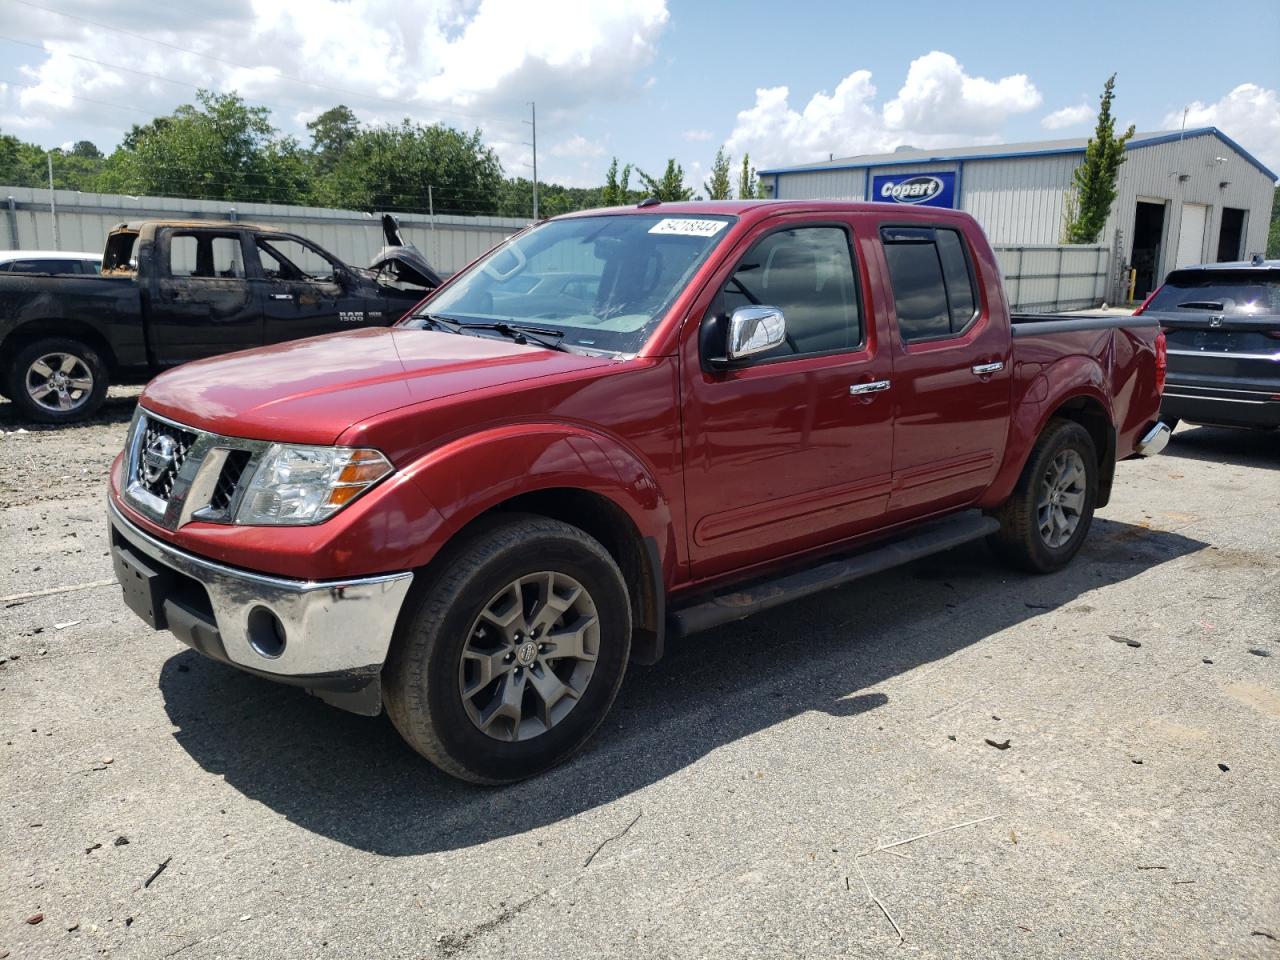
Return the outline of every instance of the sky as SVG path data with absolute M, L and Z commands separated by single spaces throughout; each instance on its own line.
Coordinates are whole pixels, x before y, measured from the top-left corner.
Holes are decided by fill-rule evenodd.
M 531 175 L 530 101 L 537 104 L 538 179 L 578 186 L 599 185 L 612 156 L 657 176 L 671 156 L 683 165 L 689 185 L 700 187 L 718 147 L 760 169 L 912 146 L 937 147 L 1088 136 L 1105 78 L 1117 72 L 1116 118 L 1146 131 L 1194 126 L 1216 125 L 1273 170 L 1280 172 L 1280 2 L 1250 3 L 1217 28 L 1213 5 L 1203 2 L 1030 4 L 1008 3 L 719 2 L 686 0 L 201 0 L 200 4 L 78 0 L 0 0 L 0 130 L 54 148 L 87 138 L 108 152 L 130 127 L 192 100 L 198 87 L 239 92 L 249 103 L 270 106 L 275 126 L 307 143 L 306 122 L 337 102 L 349 105 L 365 123 L 440 122 L 482 131 L 510 177 Z

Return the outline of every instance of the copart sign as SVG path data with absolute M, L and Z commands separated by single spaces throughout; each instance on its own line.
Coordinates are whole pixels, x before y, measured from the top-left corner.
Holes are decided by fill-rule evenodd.
M 874 176 L 871 201 L 950 208 L 954 206 L 956 173 L 952 172 L 937 172 L 939 173 L 915 174 L 910 173 Z

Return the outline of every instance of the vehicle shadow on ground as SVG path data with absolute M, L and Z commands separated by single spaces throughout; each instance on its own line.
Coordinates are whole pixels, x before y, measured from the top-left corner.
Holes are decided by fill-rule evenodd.
M 302 827 L 356 848 L 391 856 L 464 848 L 552 823 L 619 799 L 673 774 L 713 751 L 808 710 L 842 717 L 880 708 L 890 701 L 876 686 L 913 668 L 949 656 L 1017 623 L 1207 546 L 1181 535 L 1098 519 L 1081 554 L 1068 569 L 1046 578 L 1014 574 L 999 565 L 979 542 L 675 644 L 657 666 L 630 670 L 612 713 L 583 753 L 545 775 L 500 790 L 470 786 L 442 775 L 408 748 L 385 717 L 369 720 L 341 712 L 295 690 L 252 677 L 186 651 L 168 660 L 158 681 L 177 741 L 201 767 Z
M 141 388 L 132 387 L 112 388 L 102 406 L 91 418 L 66 424 L 49 424 L 32 422 L 10 401 L 0 397 L 0 430 L 11 431 L 21 428 L 30 432 L 57 431 L 86 427 L 128 423 L 132 417 Z
M 1174 433 L 1161 456 L 1224 463 L 1239 466 L 1270 468 L 1280 468 L 1280 431 L 1260 431 L 1211 427 L 1190 427 Z

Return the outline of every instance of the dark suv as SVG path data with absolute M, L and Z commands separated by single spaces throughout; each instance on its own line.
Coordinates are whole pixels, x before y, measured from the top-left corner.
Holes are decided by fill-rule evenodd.
M 1180 419 L 1199 424 L 1264 429 L 1280 428 L 1280 260 L 1265 260 L 1258 256 L 1249 262 L 1207 264 L 1175 270 L 1136 312 L 1157 317 L 1167 336 L 1168 368 L 1160 419 L 1174 427 Z

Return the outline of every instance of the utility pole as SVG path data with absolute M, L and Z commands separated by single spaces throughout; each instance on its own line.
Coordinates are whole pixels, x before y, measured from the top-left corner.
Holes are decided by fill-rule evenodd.
M 49 187 L 50 191 L 50 202 L 53 242 L 54 250 L 60 250 L 56 205 L 56 200 L 54 190 L 54 183 L 52 159 L 52 152 L 48 150 L 47 154 Z
M 537 159 L 536 132 L 536 106 L 535 102 L 530 102 L 531 114 L 531 121 L 523 121 L 532 127 L 532 140 L 531 144 L 532 150 L 533 190 L 533 220 L 537 221 L 539 217 Z

